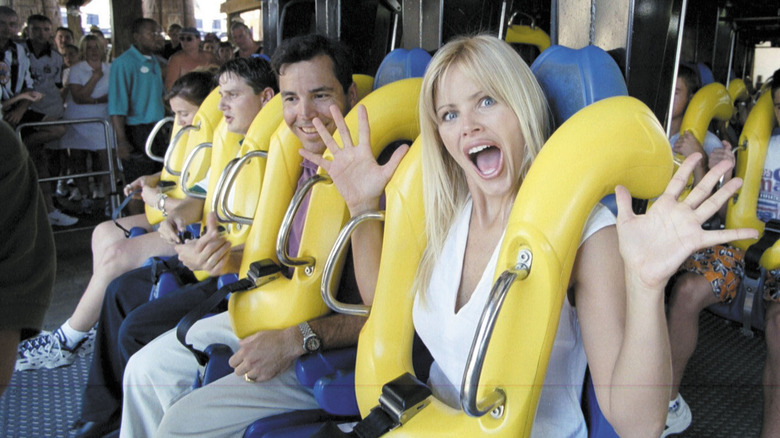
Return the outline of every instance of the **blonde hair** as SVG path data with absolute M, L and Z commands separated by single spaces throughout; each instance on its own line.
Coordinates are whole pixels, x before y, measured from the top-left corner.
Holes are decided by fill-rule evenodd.
M 458 67 L 468 80 L 478 84 L 487 94 L 510 107 L 516 115 L 525 141 L 525 146 L 520 175 L 524 178 L 530 166 L 549 135 L 551 118 L 546 99 L 538 83 L 527 65 L 511 46 L 493 36 L 480 35 L 458 38 L 448 43 L 439 50 L 430 62 L 423 79 L 419 107 L 423 163 L 423 197 L 426 220 L 427 245 L 415 278 L 414 289 L 424 297 L 434 266 L 440 255 L 447 235 L 455 217 L 467 201 L 468 191 L 464 172 L 446 150 L 438 131 L 438 124 L 435 106 L 439 85 L 447 80 L 447 76 L 453 67 Z
M 80 41 L 79 48 L 79 60 L 86 61 L 87 42 L 94 41 L 102 51 L 101 56 L 101 63 L 105 57 L 105 48 L 103 44 L 100 39 L 96 35 L 88 34 L 84 35 Z

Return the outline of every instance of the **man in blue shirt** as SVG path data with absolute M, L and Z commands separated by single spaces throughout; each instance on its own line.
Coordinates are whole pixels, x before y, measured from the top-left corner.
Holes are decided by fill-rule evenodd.
M 118 155 L 122 160 L 126 181 L 132 181 L 141 175 L 152 174 L 159 170 L 159 165 L 145 155 L 145 142 L 155 123 L 164 117 L 165 113 L 163 99 L 165 92 L 162 75 L 162 68 L 154 54 L 162 49 L 164 42 L 159 26 L 154 20 L 142 18 L 135 21 L 132 26 L 133 45 L 113 62 L 109 79 L 108 110 L 116 134 Z M 165 143 L 159 136 L 155 143 L 158 154 L 165 150 Z

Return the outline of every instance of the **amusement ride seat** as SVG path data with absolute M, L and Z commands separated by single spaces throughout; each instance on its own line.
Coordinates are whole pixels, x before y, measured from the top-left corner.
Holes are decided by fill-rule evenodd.
M 758 196 L 762 182 L 763 170 L 770 138 L 775 121 L 771 92 L 767 90 L 759 98 L 749 115 L 741 133 L 737 155 L 736 176 L 743 179 L 743 185 L 732 199 L 728 203 L 726 222 L 726 228 L 738 228 L 747 227 L 756 229 L 762 237 L 758 240 L 743 240 L 731 242 L 731 244 L 745 251 L 745 271 L 740 283 L 740 290 L 735 300 L 730 303 L 719 303 L 707 308 L 717 315 L 742 324 L 742 333 L 752 337 L 752 328 L 763 332 L 765 328 L 765 306 L 763 298 L 763 286 L 767 271 L 780 268 L 780 245 L 774 244 L 780 231 L 780 223 L 774 220 L 764 223 L 757 215 Z
M 194 117 L 192 125 L 185 126 L 180 128 L 175 124 L 170 143 L 163 158 L 154 156 L 150 149 L 151 139 L 156 131 L 150 134 L 150 138 L 147 142 L 147 153 L 152 159 L 163 162 L 160 180 L 163 186 L 169 186 L 165 193 L 170 197 L 177 199 L 183 199 L 185 195 L 180 186 L 180 177 L 185 159 L 197 144 L 212 142 L 215 130 L 222 117 L 222 113 L 218 108 L 220 96 L 216 88 L 204 99 Z M 146 206 L 146 212 L 147 218 L 152 225 L 165 219 L 159 210 Z M 206 175 L 208 159 L 204 159 L 205 163 L 196 163 L 196 177 L 201 178 Z M 166 120 L 164 119 L 158 126 Z

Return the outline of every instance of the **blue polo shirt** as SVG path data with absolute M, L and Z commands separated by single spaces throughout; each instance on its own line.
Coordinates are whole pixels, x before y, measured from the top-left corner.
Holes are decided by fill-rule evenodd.
M 115 115 L 126 116 L 126 125 L 134 125 L 155 123 L 164 117 L 163 97 L 165 92 L 160 66 L 154 56 L 144 56 L 132 45 L 128 50 L 116 59 L 112 65 L 109 80 L 108 105 L 109 115 Z

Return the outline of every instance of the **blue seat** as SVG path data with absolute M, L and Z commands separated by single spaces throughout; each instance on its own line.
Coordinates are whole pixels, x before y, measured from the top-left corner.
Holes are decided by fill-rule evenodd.
M 373 88 L 377 89 L 389 83 L 402 79 L 417 77 L 422 77 L 432 56 L 420 48 L 415 48 L 410 50 L 399 48 L 389 53 L 384 59 L 380 65 L 375 76 Z
M 575 113 L 587 105 L 608 97 L 627 96 L 628 92 L 623 75 L 618 65 L 610 55 L 596 46 L 588 46 L 577 50 L 561 46 L 552 46 L 541 54 L 530 67 L 546 95 L 554 118 L 555 126 L 559 126 Z M 607 207 L 613 214 L 617 215 L 617 206 L 613 193 L 602 199 L 601 203 Z

